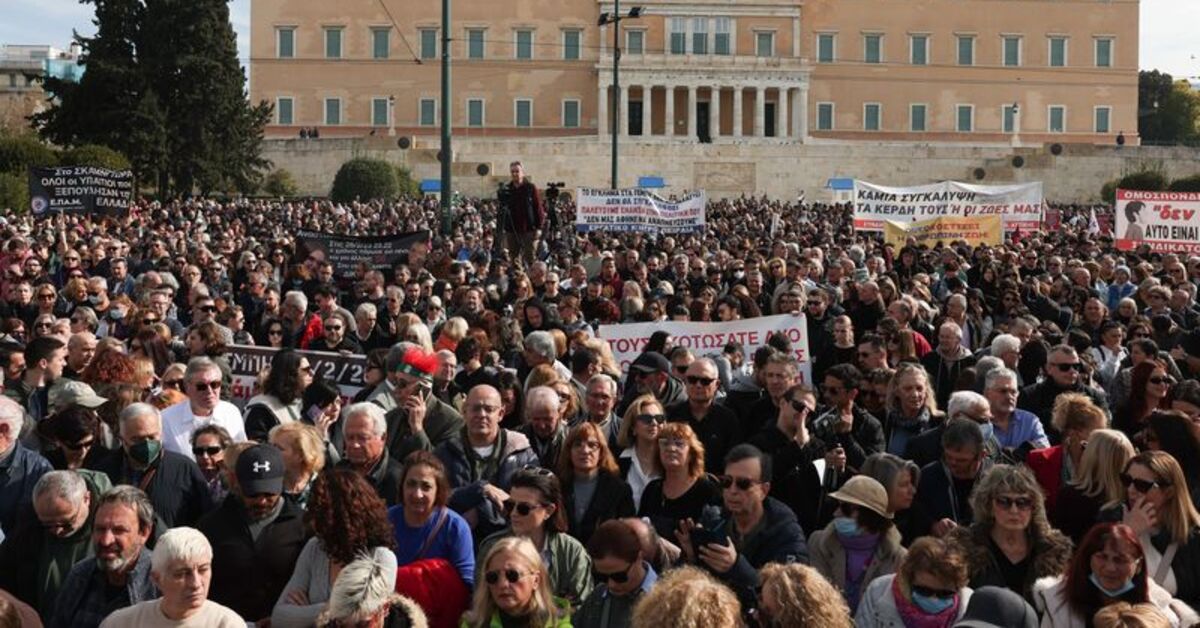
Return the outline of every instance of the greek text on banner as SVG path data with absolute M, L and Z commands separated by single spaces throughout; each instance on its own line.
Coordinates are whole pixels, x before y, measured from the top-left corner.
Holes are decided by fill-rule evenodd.
M 1200 253 L 1200 192 L 1155 192 L 1118 189 L 1116 193 L 1116 240 L 1118 250 L 1132 250 L 1146 244 L 1154 252 L 1173 252 Z
M 67 166 L 46 168 L 30 168 L 29 182 L 30 210 L 36 216 L 50 212 L 103 214 L 113 216 L 123 216 L 128 212 L 133 196 L 133 176 L 130 170 L 118 171 L 88 166 Z
M 950 181 L 926 185 L 906 187 L 888 187 L 857 180 L 854 183 L 854 227 L 859 230 L 883 231 L 885 221 L 910 222 L 942 217 L 966 218 L 992 215 L 1001 216 L 1004 232 L 1040 230 L 1044 207 L 1042 182 L 1005 185 L 977 185 Z
M 904 223 L 890 220 L 885 222 L 885 242 L 892 245 L 898 250 L 906 245 L 909 238 L 914 239 L 916 245 L 935 245 L 939 242 L 949 243 L 959 241 L 965 241 L 972 247 L 983 245 L 997 246 L 1003 243 L 1003 236 L 1000 216 L 991 215 L 966 218 L 944 217 L 921 221 Z
M 733 342 L 742 347 L 746 365 L 752 363 L 754 352 L 765 343 L 769 335 L 775 332 L 783 332 L 788 337 L 799 365 L 802 382 L 811 385 L 811 361 L 805 316 L 801 313 L 770 316 L 726 322 L 660 322 L 600 326 L 599 335 L 609 343 L 615 359 L 624 373 L 630 365 L 643 351 L 651 335 L 657 331 L 665 331 L 673 337 L 676 345 L 688 348 L 698 357 L 720 353 L 726 343 Z
M 231 345 L 227 352 L 232 378 L 231 402 L 242 410 L 253 396 L 258 375 L 264 369 L 268 368 L 274 355 L 278 350 L 273 348 L 242 345 Z M 314 351 L 298 351 L 302 355 L 307 357 L 313 369 L 313 377 L 323 378 L 331 381 L 337 385 L 343 397 L 351 398 L 363 388 L 366 365 L 366 356 Z
M 577 191 L 576 229 L 581 232 L 596 231 L 637 231 L 655 233 L 686 233 L 703 231 L 705 225 L 706 194 L 702 191 L 692 193 L 677 202 L 669 201 L 643 189 L 607 190 L 580 187 Z

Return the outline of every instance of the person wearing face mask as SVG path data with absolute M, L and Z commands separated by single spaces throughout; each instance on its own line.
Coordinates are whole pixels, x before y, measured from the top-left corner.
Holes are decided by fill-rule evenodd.
M 181 454 L 164 450 L 162 443 L 162 418 L 158 409 L 148 403 L 134 403 L 122 410 L 118 420 L 118 435 L 121 448 L 98 460 L 91 468 L 105 473 L 114 485 L 128 484 L 142 489 L 148 496 L 160 521 L 168 527 L 194 524 L 211 506 L 208 484 L 196 463 Z
M 893 524 L 887 491 L 876 479 L 860 474 L 848 480 L 840 490 L 829 496 L 838 503 L 835 518 L 825 529 L 814 532 L 809 541 L 813 567 L 841 591 L 851 611 L 856 610 L 865 587 L 877 577 L 895 572 L 907 551 L 901 546 L 901 536 Z
M 931 537 L 923 537 L 914 542 L 895 573 L 877 578 L 867 586 L 855 615 L 855 625 L 876 628 L 948 628 L 964 615 L 973 591 L 967 587 L 967 560 L 958 548 L 942 539 Z
M 1099 610 L 1116 603 L 1151 604 L 1170 621 L 1171 626 L 1192 626 L 1200 619 L 1190 607 L 1176 599 L 1150 577 L 1143 546 L 1132 527 L 1117 523 L 1101 523 L 1091 529 L 1075 552 L 1068 567 L 1061 576 L 1044 578 L 1037 582 L 1034 592 L 1035 606 L 1042 617 L 1042 628 L 1072 628 L 1092 625 L 1090 620 Z

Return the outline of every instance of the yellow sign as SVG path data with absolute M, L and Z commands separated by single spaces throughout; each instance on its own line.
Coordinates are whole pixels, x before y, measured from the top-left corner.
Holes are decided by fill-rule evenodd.
M 1003 243 L 1003 229 L 1000 215 L 994 215 L 969 217 L 943 217 L 922 221 L 907 222 L 885 221 L 885 242 L 894 246 L 897 250 L 905 246 L 911 238 L 915 245 L 935 245 L 939 242 L 948 243 L 958 241 L 965 241 L 969 246 L 990 245 L 995 246 Z

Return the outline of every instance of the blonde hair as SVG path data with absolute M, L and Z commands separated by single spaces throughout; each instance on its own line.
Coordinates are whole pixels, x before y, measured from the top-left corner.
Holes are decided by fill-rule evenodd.
M 1112 505 L 1121 501 L 1124 497 L 1124 488 L 1120 476 L 1129 460 L 1136 455 L 1136 450 L 1128 438 L 1123 432 L 1107 429 L 1094 430 L 1089 437 L 1074 479 L 1067 483 L 1088 497 L 1101 496 L 1107 505 Z
M 781 626 L 819 626 L 823 628 L 854 628 L 850 610 L 840 592 L 814 568 L 798 563 L 785 565 L 770 562 L 759 571 L 762 591 L 770 590 L 774 598 L 778 601 L 780 609 L 771 616 Z
M 932 387 L 928 373 L 918 364 L 904 362 L 898 366 L 889 384 L 886 401 L 886 408 L 888 412 L 899 412 L 901 408 L 899 397 L 899 390 L 902 378 L 910 376 L 917 377 L 922 380 L 925 391 L 925 407 L 931 415 L 938 413 L 936 395 Z
M 467 322 L 463 317 L 455 316 L 447 320 L 442 326 L 439 333 L 439 337 L 444 337 L 448 340 L 454 342 L 460 341 L 464 338 L 469 327 Z
M 1169 619 L 1154 605 L 1150 603 L 1129 604 L 1128 602 L 1121 601 L 1102 607 L 1093 618 L 1093 627 L 1098 628 L 1170 628 L 1172 624 Z
M 665 406 L 651 394 L 642 394 L 634 399 L 625 411 L 618 433 L 618 446 L 624 448 L 633 446 L 635 442 L 634 428 L 637 416 L 644 413 L 644 407 L 651 404 L 655 405 L 665 413 Z M 656 454 L 655 461 L 658 458 Z
M 1193 504 L 1189 494 L 1187 481 L 1177 460 L 1168 453 L 1161 451 L 1144 451 L 1131 458 L 1125 467 L 1126 473 L 1132 464 L 1139 464 L 1149 469 L 1161 483 L 1170 484 L 1159 489 L 1171 493 L 1170 497 L 1158 513 L 1162 527 L 1169 531 L 1173 541 L 1183 544 L 1187 542 L 1192 531 L 1200 525 L 1200 515 Z
M 993 503 L 996 498 L 1006 494 L 1014 494 L 1030 497 L 1033 503 L 1028 533 L 1033 540 L 1044 539 L 1052 535 L 1054 531 L 1047 518 L 1044 492 L 1028 467 L 999 464 L 991 468 L 979 479 L 971 493 L 970 500 L 975 524 L 984 526 L 989 532 L 995 521 Z
M 741 617 L 741 605 L 736 595 L 706 572 L 695 567 L 686 566 L 671 571 L 661 577 L 653 588 L 635 606 L 632 619 L 635 626 L 651 626 L 655 628 L 727 628 L 744 626 Z
M 1053 427 L 1065 436 L 1068 431 L 1086 429 L 1098 429 L 1107 426 L 1107 417 L 1102 409 L 1095 405 L 1089 397 L 1081 393 L 1063 393 L 1058 395 L 1053 405 L 1051 422 Z
M 269 431 L 268 440 L 271 444 L 277 445 L 281 441 L 286 438 L 290 439 L 291 444 L 300 452 L 305 466 L 303 470 L 306 475 L 310 476 L 321 472 L 325 465 L 325 455 L 323 439 L 316 427 L 302 422 L 293 421 L 275 426 Z
M 524 392 L 527 393 L 533 389 L 540 386 L 550 386 L 554 383 L 561 381 L 561 377 L 551 364 L 542 364 L 533 368 L 528 375 L 524 385 Z
M 531 541 L 527 538 L 511 536 L 500 539 L 493 544 L 480 564 L 480 571 L 485 574 L 494 559 L 502 554 L 510 554 L 524 564 L 526 570 L 539 578 L 529 603 L 530 609 L 527 620 L 527 626 L 545 626 L 558 619 L 562 611 L 556 605 L 552 594 L 549 576 L 541 556 Z M 485 628 L 490 625 L 493 615 L 498 612 L 498 608 L 492 598 L 489 585 L 485 582 L 478 582 L 474 593 L 471 609 L 463 616 L 464 625 L 479 628 Z

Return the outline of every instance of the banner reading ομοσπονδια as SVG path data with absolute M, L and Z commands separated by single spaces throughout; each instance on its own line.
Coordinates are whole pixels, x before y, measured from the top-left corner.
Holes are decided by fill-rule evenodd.
M 1177 252 L 1200 253 L 1200 193 L 1195 192 L 1143 191 L 1118 189 L 1116 193 L 1115 230 L 1116 243 L 1119 250 L 1133 250 L 1142 245 L 1148 245 L 1154 252 Z

